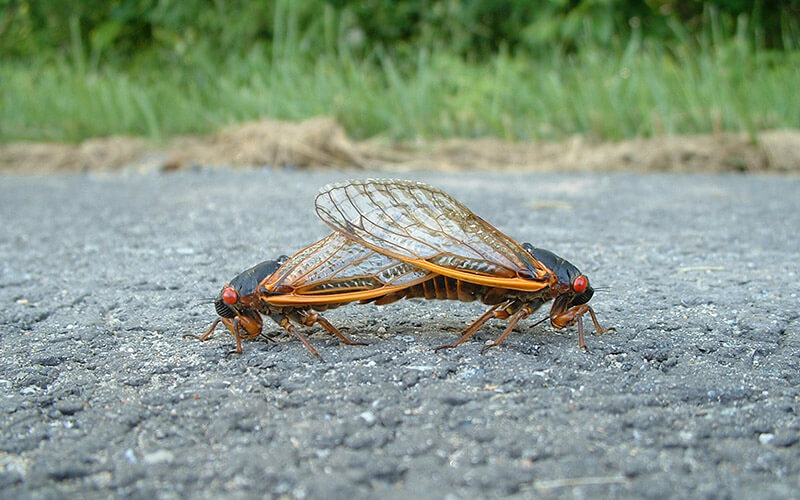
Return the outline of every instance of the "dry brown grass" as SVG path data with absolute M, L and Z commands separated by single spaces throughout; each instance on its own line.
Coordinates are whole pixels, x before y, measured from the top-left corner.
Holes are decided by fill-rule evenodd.
M 0 171 L 18 173 L 40 173 L 150 169 L 173 170 L 193 165 L 275 166 L 427 170 L 604 171 L 751 172 L 800 172 L 800 130 L 781 130 L 761 132 L 755 140 L 744 134 L 721 134 L 690 136 L 667 136 L 610 143 L 575 138 L 558 142 L 510 142 L 493 139 L 435 141 L 430 143 L 389 143 L 380 140 L 352 141 L 333 119 L 321 117 L 301 122 L 285 122 L 269 120 L 240 124 L 206 137 L 187 136 L 174 138 L 164 145 L 154 145 L 140 138 L 122 137 L 95 138 L 76 145 L 45 143 L 19 143 L 0 145 Z

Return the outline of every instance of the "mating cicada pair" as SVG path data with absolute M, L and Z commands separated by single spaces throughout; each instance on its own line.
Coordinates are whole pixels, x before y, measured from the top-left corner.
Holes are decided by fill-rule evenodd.
M 439 348 L 452 348 L 467 340 L 491 318 L 508 319 L 507 327 L 497 340 L 485 346 L 484 350 L 500 344 L 519 322 L 550 300 L 554 300 L 548 318 L 556 329 L 577 324 L 579 346 L 585 348 L 583 315 L 589 313 L 597 333 L 605 333 L 588 303 L 594 292 L 587 277 L 569 262 L 547 250 L 516 242 L 473 213 L 468 208 L 439 189 L 413 181 L 371 179 L 327 185 L 315 200 L 317 214 L 335 232 L 291 256 L 263 262 L 240 274 L 223 287 L 215 301 L 218 318 L 200 338 L 205 341 L 221 321 L 233 333 L 236 343 L 235 353 L 242 353 L 242 338 L 255 338 L 263 332 L 262 316 L 268 316 L 303 343 L 316 357 L 320 355 L 297 327 L 318 324 L 347 344 L 356 344 L 320 315 L 322 311 L 352 302 L 386 304 L 405 298 L 479 301 L 491 307 L 470 326 L 456 342 Z

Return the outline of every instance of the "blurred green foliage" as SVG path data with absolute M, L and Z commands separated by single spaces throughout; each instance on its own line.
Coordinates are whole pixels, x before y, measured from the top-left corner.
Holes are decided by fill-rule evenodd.
M 708 36 L 708 27 L 749 37 L 758 48 L 795 49 L 800 39 L 800 0 L 718 0 L 714 1 L 680 0 L 414 0 L 393 1 L 331 0 L 231 0 L 0 0 L 0 58 L 19 60 L 54 52 L 91 64 L 107 61 L 128 64 L 155 58 L 161 62 L 180 62 L 193 53 L 224 58 L 232 54 L 244 55 L 253 50 L 274 50 L 273 41 L 286 39 L 282 31 L 288 25 L 299 29 L 301 46 L 292 50 L 308 53 L 339 47 L 344 43 L 354 53 L 382 50 L 414 53 L 419 47 L 444 50 L 469 58 L 482 59 L 500 50 L 535 54 L 555 46 L 572 51 L 588 43 L 596 47 L 625 45 L 631 36 L 654 37 L 666 42 Z
M 695 0 L 416 0 L 394 1 L 319 0 L 0 0 L 0 143 L 15 140 L 80 140 L 97 135 L 132 134 L 161 139 L 175 134 L 211 132 L 234 122 L 265 117 L 296 120 L 322 115 L 334 116 L 354 137 L 386 136 L 399 139 L 496 136 L 512 139 L 556 139 L 578 134 L 607 139 L 663 134 L 745 131 L 751 134 L 767 128 L 800 127 L 795 86 L 800 79 L 800 0 L 717 0 L 709 3 Z

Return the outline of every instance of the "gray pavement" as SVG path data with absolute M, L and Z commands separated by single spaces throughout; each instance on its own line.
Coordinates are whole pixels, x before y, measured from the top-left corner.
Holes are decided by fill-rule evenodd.
M 351 305 L 326 313 L 326 318 L 369 346 L 344 346 L 321 332 L 309 337 L 327 362 L 317 362 L 296 339 L 246 342 L 241 356 L 225 356 L 234 343 L 222 328 L 205 344 L 183 335 L 202 332 L 216 316 L 209 301 L 233 275 L 259 261 L 296 250 L 329 232 L 313 213 L 313 196 L 324 183 L 369 175 L 362 172 L 198 169 L 172 174 L 119 174 L 0 178 L 0 320 L 0 495 L 4 498 L 133 496 L 138 498 L 207 497 L 385 498 L 566 497 L 787 498 L 800 496 L 800 285 L 800 179 L 791 177 L 588 174 L 395 174 L 440 186 L 514 238 L 553 250 L 581 268 L 602 291 L 591 302 L 601 322 L 617 332 L 587 336 L 588 353 L 578 349 L 576 331 L 529 326 L 546 312 L 523 322 L 501 347 L 481 356 L 480 347 L 503 332 L 503 321 L 495 320 L 459 349 L 437 353 L 431 348 L 450 341 L 484 309 L 481 305 L 438 301 L 402 301 L 385 307 Z

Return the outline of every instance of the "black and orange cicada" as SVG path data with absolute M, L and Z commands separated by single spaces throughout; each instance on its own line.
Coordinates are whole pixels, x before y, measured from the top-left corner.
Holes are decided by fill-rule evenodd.
M 432 273 L 362 246 L 340 234 L 334 233 L 307 247 L 290 257 L 282 256 L 277 259 L 263 262 L 239 274 L 221 289 L 215 300 L 215 309 L 219 316 L 199 339 L 207 340 L 219 323 L 223 323 L 234 335 L 236 347 L 232 353 L 242 353 L 242 339 L 252 339 L 261 336 L 263 327 L 262 315 L 269 317 L 302 342 L 313 355 L 320 357 L 319 353 L 295 325 L 311 326 L 318 324 L 346 344 L 358 346 L 318 313 L 355 301 L 380 303 L 382 297 L 395 295 L 433 277 Z
M 582 316 L 588 312 L 598 335 L 611 330 L 601 327 L 593 310 L 588 304 L 594 292 L 588 278 L 571 263 L 551 252 L 526 243 L 520 245 L 441 190 L 422 183 L 400 180 L 370 180 L 334 184 L 324 187 L 316 199 L 316 210 L 320 218 L 338 233 L 371 250 L 431 273 L 428 278 L 393 292 L 387 290 L 375 303 L 385 303 L 402 298 L 421 296 L 431 299 L 479 300 L 492 307 L 463 332 L 463 336 L 454 343 L 440 348 L 455 347 L 468 339 L 491 318 L 508 319 L 508 326 L 498 339 L 483 349 L 499 345 L 518 323 L 550 300 L 555 300 L 549 312 L 550 324 L 559 329 L 577 324 L 579 347 L 586 349 Z

